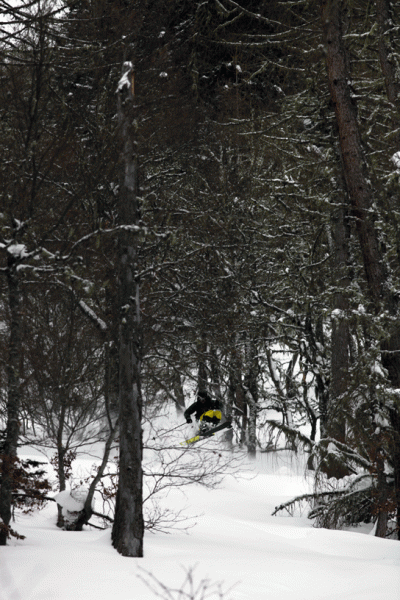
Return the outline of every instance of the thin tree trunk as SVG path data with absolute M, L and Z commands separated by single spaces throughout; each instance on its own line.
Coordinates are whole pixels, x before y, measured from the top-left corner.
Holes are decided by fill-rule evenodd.
M 392 104 L 396 104 L 400 90 L 400 83 L 396 75 L 396 67 L 390 59 L 392 52 L 392 42 L 390 32 L 390 28 L 394 26 L 391 20 L 391 4 L 390 0 L 376 0 L 377 17 L 379 36 L 379 56 L 382 72 L 384 76 L 387 97 Z
M 200 338 L 197 343 L 198 361 L 198 391 L 207 391 L 208 384 L 207 367 L 206 363 L 207 351 L 207 342 L 205 334 L 202 332 Z
M 233 337 L 232 348 L 229 365 L 229 380 L 230 392 L 232 400 L 233 411 L 236 416 L 236 420 L 238 424 L 240 432 L 240 443 L 241 445 L 246 443 L 247 428 L 248 423 L 247 402 L 242 380 L 242 360 L 240 354 L 240 350 L 236 333 Z
M 96 487 L 102 477 L 109 460 L 109 457 L 114 439 L 118 430 L 118 422 L 112 427 L 110 423 L 111 428 L 105 446 L 102 461 L 97 471 L 96 475 L 93 479 L 89 487 L 88 494 L 85 501 L 84 507 L 77 520 L 69 530 L 82 531 L 83 526 L 87 524 L 94 513 L 92 507 L 94 494 L 96 490 Z
M 334 304 L 335 310 L 332 320 L 332 352 L 331 375 L 330 392 L 332 397 L 330 402 L 335 402 L 342 397 L 348 388 L 349 352 L 349 330 L 347 318 L 347 312 L 349 308 L 349 304 L 346 292 L 350 283 L 350 279 L 348 275 L 349 257 L 349 244 L 350 234 L 347 211 L 345 206 L 341 204 L 337 208 L 333 217 L 334 261 L 333 269 L 334 283 L 336 287 Z M 344 437 L 338 441 L 344 442 Z
M 227 394 L 226 401 L 224 405 L 225 415 L 232 423 L 234 414 L 235 394 L 235 387 L 234 376 L 231 362 L 230 360 L 228 370 L 228 379 Z M 229 428 L 224 435 L 224 440 L 229 448 L 233 449 L 233 428 Z
M 62 444 L 62 425 L 59 424 L 59 438 L 57 442 L 57 471 L 59 482 L 59 492 L 66 490 L 66 483 L 65 472 L 64 459 L 66 451 Z M 64 519 L 62 506 L 57 504 L 58 515 L 57 522 L 57 527 L 62 528 L 65 526 L 65 519 Z
M 377 496 L 376 500 L 377 520 L 375 532 L 375 536 L 384 538 L 386 536 L 388 523 L 388 514 L 387 505 L 388 495 L 385 471 L 385 460 L 384 455 L 378 438 L 377 443 L 376 459 L 377 475 Z M 379 433 L 377 437 L 381 437 Z
M 123 145 L 123 161 L 124 173 L 121 183 L 119 197 L 119 223 L 121 227 L 118 242 L 119 282 L 118 280 L 120 317 L 119 336 L 119 413 L 120 433 L 119 478 L 115 516 L 112 533 L 113 546 L 124 556 L 137 557 L 143 556 L 143 542 L 144 528 L 142 504 L 142 432 L 141 428 L 142 412 L 142 402 L 140 380 L 141 369 L 139 283 L 137 277 L 137 235 L 135 231 L 139 218 L 137 191 L 137 169 L 133 125 L 133 87 L 134 75 L 131 63 L 124 63 L 123 74 L 119 84 L 118 103 L 118 114 L 120 131 Z
M 219 401 L 223 405 L 223 399 L 221 387 L 221 380 L 220 367 L 215 347 L 211 346 L 210 351 L 210 363 L 211 381 L 211 385 L 215 399 Z M 227 414 L 225 408 L 224 410 L 225 415 Z
M 257 442 L 256 428 L 257 422 L 257 403 L 250 391 L 246 389 L 246 396 L 247 404 L 249 408 L 248 424 L 247 443 L 247 451 L 250 458 L 256 458 Z
M 14 482 L 14 468 L 17 455 L 17 449 L 19 434 L 19 414 L 21 402 L 20 377 L 21 335 L 21 297 L 19 283 L 19 278 L 16 267 L 16 260 L 10 252 L 8 258 L 8 268 L 7 275 L 11 321 L 9 341 L 9 355 L 7 367 L 8 383 L 8 393 L 6 413 L 7 420 L 5 440 L 1 455 L 0 486 L 0 516 L 3 523 L 0 523 L 0 545 L 6 545 L 8 534 L 8 529 L 12 514 L 12 494 Z
M 333 218 L 333 276 L 336 287 L 335 301 L 334 305 L 335 309 L 332 319 L 331 352 L 331 373 L 329 399 L 329 404 L 327 408 L 326 435 L 343 443 L 346 441 L 346 422 L 344 416 L 345 395 L 349 384 L 349 340 L 348 311 L 349 305 L 346 292 L 350 282 L 347 272 L 349 261 L 349 229 L 347 219 L 347 211 L 344 203 L 337 206 Z M 342 478 L 349 474 L 348 469 L 340 466 L 337 462 L 327 466 L 326 473 L 328 477 Z
M 181 376 L 179 372 L 174 369 L 172 373 L 172 384 L 174 395 L 174 399 L 177 416 L 181 418 L 185 409 L 185 403 L 184 390 L 182 384 Z
M 257 442 L 257 414 L 258 392 L 257 379 L 259 369 L 256 344 L 252 334 L 249 334 L 246 343 L 246 370 L 247 370 L 244 382 L 245 393 L 247 404 L 249 408 L 247 442 L 247 448 L 249 456 L 253 458 L 256 456 Z

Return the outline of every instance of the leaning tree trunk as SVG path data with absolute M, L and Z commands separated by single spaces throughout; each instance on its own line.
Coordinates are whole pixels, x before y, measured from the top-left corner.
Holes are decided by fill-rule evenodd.
M 131 63 L 124 63 L 124 71 L 118 87 L 118 117 L 123 146 L 123 161 L 124 173 L 120 187 L 118 208 L 120 229 L 118 241 L 119 295 L 120 322 L 119 329 L 119 416 L 120 432 L 119 479 L 112 536 L 113 545 L 122 556 L 139 557 L 143 556 L 143 542 L 144 528 L 142 504 L 142 432 L 141 428 L 142 404 L 140 381 L 140 323 L 139 284 L 137 274 L 137 254 L 139 214 L 137 192 L 137 169 L 133 125 L 134 72 Z
M 9 305 L 11 320 L 9 342 L 9 354 L 7 367 L 8 383 L 8 394 L 6 412 L 6 426 L 4 443 L 0 451 L 0 515 L 2 522 L 0 522 L 0 545 L 5 545 L 9 534 L 9 528 L 12 512 L 12 495 L 14 483 L 14 468 L 17 455 L 17 449 L 19 434 L 19 416 L 21 400 L 20 379 L 21 335 L 21 312 L 20 307 L 21 301 L 19 283 L 19 278 L 17 270 L 17 259 L 9 252 L 7 274 L 9 298 Z
M 93 509 L 93 500 L 96 488 L 103 475 L 109 461 L 109 457 L 116 434 L 118 430 L 118 421 L 113 425 L 110 419 L 109 421 L 109 428 L 110 426 L 108 437 L 104 448 L 102 461 L 97 470 L 97 472 L 90 485 L 83 509 L 82 510 L 73 524 L 68 527 L 69 530 L 82 531 L 84 525 L 87 525 L 93 514 L 97 514 Z
M 357 109 L 351 94 L 350 79 L 346 49 L 343 41 L 341 5 L 341 0 L 321 0 L 322 12 L 322 21 L 326 51 L 327 70 L 330 92 L 337 122 L 344 175 L 358 235 L 370 297 L 376 313 L 383 309 L 388 311 L 391 316 L 395 316 L 399 304 L 391 293 L 385 271 L 383 258 L 380 252 L 377 233 L 371 216 L 373 203 L 373 192 L 368 175 L 357 117 Z M 388 372 L 390 383 L 397 390 L 400 385 L 400 331 L 395 327 L 388 340 L 381 344 L 382 362 Z M 398 409 L 394 407 L 390 411 L 390 418 L 393 431 L 392 447 L 392 457 L 394 465 L 394 471 L 397 514 L 400 540 L 400 418 Z
M 361 137 L 357 117 L 357 108 L 352 96 L 350 84 L 350 76 L 346 51 L 343 39 L 341 5 L 341 0 L 322 0 L 322 15 L 329 87 L 338 127 L 339 140 L 345 181 L 356 223 L 368 286 L 374 303 L 378 308 L 382 300 L 385 276 L 379 248 L 378 240 L 371 216 L 372 198 L 372 190 L 367 173 L 367 167 L 363 151 Z

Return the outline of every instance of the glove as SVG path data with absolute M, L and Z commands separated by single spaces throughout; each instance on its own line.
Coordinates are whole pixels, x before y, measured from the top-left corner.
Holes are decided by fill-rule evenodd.
M 186 418 L 186 422 L 188 423 L 192 423 L 192 420 L 190 416 Z

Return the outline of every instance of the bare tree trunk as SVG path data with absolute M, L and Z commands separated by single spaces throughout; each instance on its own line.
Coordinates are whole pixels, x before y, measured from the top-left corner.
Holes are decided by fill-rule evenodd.
M 397 310 L 397 302 L 390 291 L 390 285 L 386 285 L 387 277 L 379 247 L 377 234 L 372 216 L 373 191 L 367 174 L 367 170 L 357 118 L 357 109 L 351 94 L 350 83 L 350 75 L 347 62 L 347 56 L 342 33 L 342 16 L 341 12 L 342 2 L 338 0 L 321 0 L 324 41 L 327 53 L 326 57 L 329 86 L 337 122 L 344 175 L 353 213 L 355 219 L 369 292 L 376 314 L 383 308 L 394 316 Z M 400 331 L 396 327 L 387 341 L 381 344 L 383 365 L 387 369 L 392 388 L 400 388 Z M 392 455 L 394 466 L 394 473 L 397 510 L 397 522 L 400 527 L 400 417 L 397 408 L 390 408 L 390 417 L 393 433 Z M 380 8 L 383 15 L 383 5 L 379 3 Z
M 394 434 L 393 445 L 393 451 L 394 477 L 395 499 L 397 510 L 396 520 L 397 534 L 398 539 L 400 540 L 400 417 L 399 410 L 394 407 L 390 410 L 390 419 Z
M 66 482 L 64 460 L 66 450 L 63 446 L 62 441 L 62 429 L 63 425 L 59 424 L 59 428 L 57 446 L 57 472 L 59 483 L 59 492 L 66 490 Z M 58 514 L 57 523 L 57 527 L 63 528 L 65 525 L 65 521 L 62 508 L 58 503 L 57 506 Z
M 244 381 L 244 386 L 247 404 L 249 408 L 247 442 L 247 448 L 249 456 L 253 458 L 256 456 L 257 440 L 256 430 L 257 424 L 257 413 L 258 391 L 257 380 L 259 368 L 257 354 L 257 347 L 253 336 L 250 332 L 246 341 L 246 373 Z
M 400 92 L 400 83 L 396 75 L 396 67 L 390 59 L 392 52 L 392 44 L 390 32 L 390 28 L 394 26 L 391 20 L 391 4 L 390 0 L 376 0 L 377 17 L 379 36 L 379 56 L 381 67 L 384 77 L 387 96 L 392 105 L 396 103 Z
M 198 361 L 198 391 L 207 391 L 208 383 L 208 377 L 206 361 L 207 351 L 207 342 L 206 335 L 202 331 L 201 336 L 197 343 Z
M 248 424 L 247 441 L 247 451 L 250 458 L 256 458 L 257 442 L 256 428 L 257 420 L 257 404 L 251 392 L 247 389 L 245 393 L 246 395 L 247 404 L 249 408 Z
M 375 532 L 375 537 L 385 537 L 386 535 L 388 523 L 388 516 L 387 503 L 388 497 L 386 480 L 385 469 L 385 461 L 384 454 L 378 439 L 377 442 L 376 458 L 377 474 L 377 496 L 376 500 L 377 520 Z M 378 433 L 378 438 L 381 437 Z
M 79 515 L 77 520 L 69 530 L 82 531 L 83 526 L 87 524 L 94 513 L 92 507 L 94 494 L 96 490 L 96 487 L 103 475 L 105 469 L 108 463 L 109 457 L 114 439 L 118 430 L 118 422 L 113 427 L 110 421 L 110 431 L 105 445 L 102 462 L 98 468 L 96 475 L 91 482 L 83 509 Z
M 172 384 L 174 395 L 174 399 L 177 416 L 181 418 L 185 409 L 185 403 L 184 392 L 180 373 L 176 370 L 173 370 L 172 375 Z
M 170 394 L 171 399 L 173 399 L 175 405 L 176 411 L 178 418 L 182 418 L 185 410 L 185 396 L 183 387 L 181 374 L 179 370 L 180 360 L 180 353 L 178 349 L 174 348 L 171 353 L 172 363 L 173 365 L 171 371 L 171 378 L 172 388 L 173 394 Z
M 234 376 L 230 361 L 229 366 L 229 370 L 227 392 L 226 402 L 224 404 L 224 410 L 226 418 L 232 422 L 233 420 L 235 400 L 235 393 Z M 233 447 L 233 428 L 229 428 L 224 434 L 224 441 L 231 450 Z
M 396 107 L 398 102 L 400 91 L 400 81 L 396 68 L 391 59 L 393 55 L 393 43 L 390 29 L 393 27 L 392 14 L 392 8 L 390 0 L 376 0 L 377 16 L 379 28 L 379 55 L 382 71 L 384 76 L 387 95 L 389 101 Z M 400 413 L 395 407 L 390 411 L 391 421 L 395 437 L 393 451 L 394 473 L 397 510 L 397 521 L 398 539 L 400 539 Z M 400 348 L 400 337 L 398 329 L 385 344 L 384 350 L 389 351 L 383 354 L 383 360 L 384 364 L 388 370 L 393 387 L 398 389 L 400 386 L 400 362 L 398 349 Z M 397 302 L 391 301 L 389 308 L 394 315 L 397 308 Z M 379 535 L 379 524 L 379 520 L 376 535 Z M 397 128 L 398 123 L 396 121 L 393 128 Z M 380 520 L 386 518 L 379 515 Z M 400 255 L 398 246 L 398 257 Z
M 215 398 L 223 405 L 223 399 L 221 387 L 221 380 L 220 367 L 217 354 L 215 347 L 211 346 L 210 351 L 210 361 L 211 383 L 211 387 L 213 391 Z M 224 411 L 225 415 L 227 415 L 227 412 L 225 408 Z
M 241 445 L 246 443 L 247 427 L 248 423 L 247 404 L 242 378 L 242 369 L 243 367 L 236 333 L 232 337 L 232 349 L 229 362 L 229 389 L 230 402 L 233 409 L 233 414 L 235 415 L 238 428 L 240 432 L 239 437 Z
M 335 310 L 332 317 L 331 354 L 331 370 L 329 404 L 327 408 L 326 435 L 345 444 L 346 434 L 346 423 L 343 410 L 345 401 L 345 396 L 349 383 L 349 335 L 348 316 L 347 312 L 349 307 L 346 291 L 350 283 L 347 271 L 349 263 L 349 232 L 347 211 L 345 206 L 343 202 L 337 206 L 333 217 L 333 257 L 334 261 L 333 270 L 334 283 L 336 287 L 335 302 Z M 327 466 L 326 472 L 327 476 L 339 479 L 349 474 L 349 470 L 336 463 Z
M 139 287 L 137 276 L 137 233 L 139 218 L 137 191 L 137 174 L 136 153 L 134 143 L 133 119 L 134 75 L 132 64 L 125 62 L 118 90 L 118 113 L 120 132 L 123 145 L 123 159 L 124 175 L 121 182 L 119 197 L 119 220 L 121 228 L 118 241 L 120 326 L 119 327 L 119 412 L 120 434 L 119 477 L 115 516 L 112 533 L 113 546 L 124 556 L 137 557 L 143 556 L 143 542 L 144 528 L 142 504 L 142 403 L 140 380 L 141 358 Z
M 342 2 L 338 0 L 322 0 L 322 18 L 327 65 L 329 87 L 337 121 L 344 176 L 356 223 L 369 290 L 375 304 L 378 308 L 382 300 L 385 275 L 380 253 L 377 236 L 371 216 L 372 198 L 372 190 L 367 174 L 367 170 L 357 118 L 357 110 L 355 102 L 351 95 L 350 80 L 347 57 L 342 34 L 342 19 L 341 8 Z
M 21 337 L 20 333 L 21 327 L 21 300 L 16 258 L 9 252 L 7 275 L 11 321 L 9 341 L 9 355 L 7 367 L 8 381 L 8 393 L 6 413 L 7 419 L 4 445 L 0 457 L 1 461 L 0 480 L 0 516 L 2 520 L 0 524 L 0 545 L 6 545 L 8 534 L 8 529 L 12 514 L 12 495 L 14 480 L 14 467 L 17 456 L 17 447 L 19 435 L 19 414 L 21 402 L 20 375 Z

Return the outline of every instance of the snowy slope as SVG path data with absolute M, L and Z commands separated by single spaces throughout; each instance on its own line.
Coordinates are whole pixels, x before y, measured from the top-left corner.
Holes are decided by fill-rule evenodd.
M 238 600 L 393 600 L 400 599 L 400 543 L 392 540 L 380 540 L 359 529 L 344 532 L 313 529 L 306 517 L 270 517 L 273 508 L 282 501 L 307 490 L 306 480 L 288 465 L 266 469 L 262 464 L 258 473 L 245 473 L 243 478 L 227 477 L 217 489 L 209 490 L 196 485 L 185 488 L 185 495 L 173 489 L 165 501 L 172 507 L 188 507 L 187 512 L 197 516 L 197 524 L 187 533 L 178 530 L 168 535 L 147 533 L 145 539 L 145 557 L 141 559 L 122 558 L 110 546 L 110 531 L 87 530 L 81 533 L 59 531 L 55 525 L 55 508 L 53 504 L 33 516 L 19 516 L 15 528 L 27 537 L 22 541 L 11 541 L 9 546 L 0 548 L 0 600 L 149 600 L 157 597 L 144 581 L 151 582 L 151 575 L 170 588 L 180 588 L 191 568 L 195 586 L 200 585 L 199 593 L 184 598 L 200 600 L 207 598 Z M 152 581 L 163 598 L 184 600 L 179 594 L 162 595 L 160 585 Z M 234 586 L 225 596 L 218 595 L 217 582 L 222 582 L 221 589 L 225 591 Z M 205 577 L 210 580 L 209 586 L 203 584 Z

